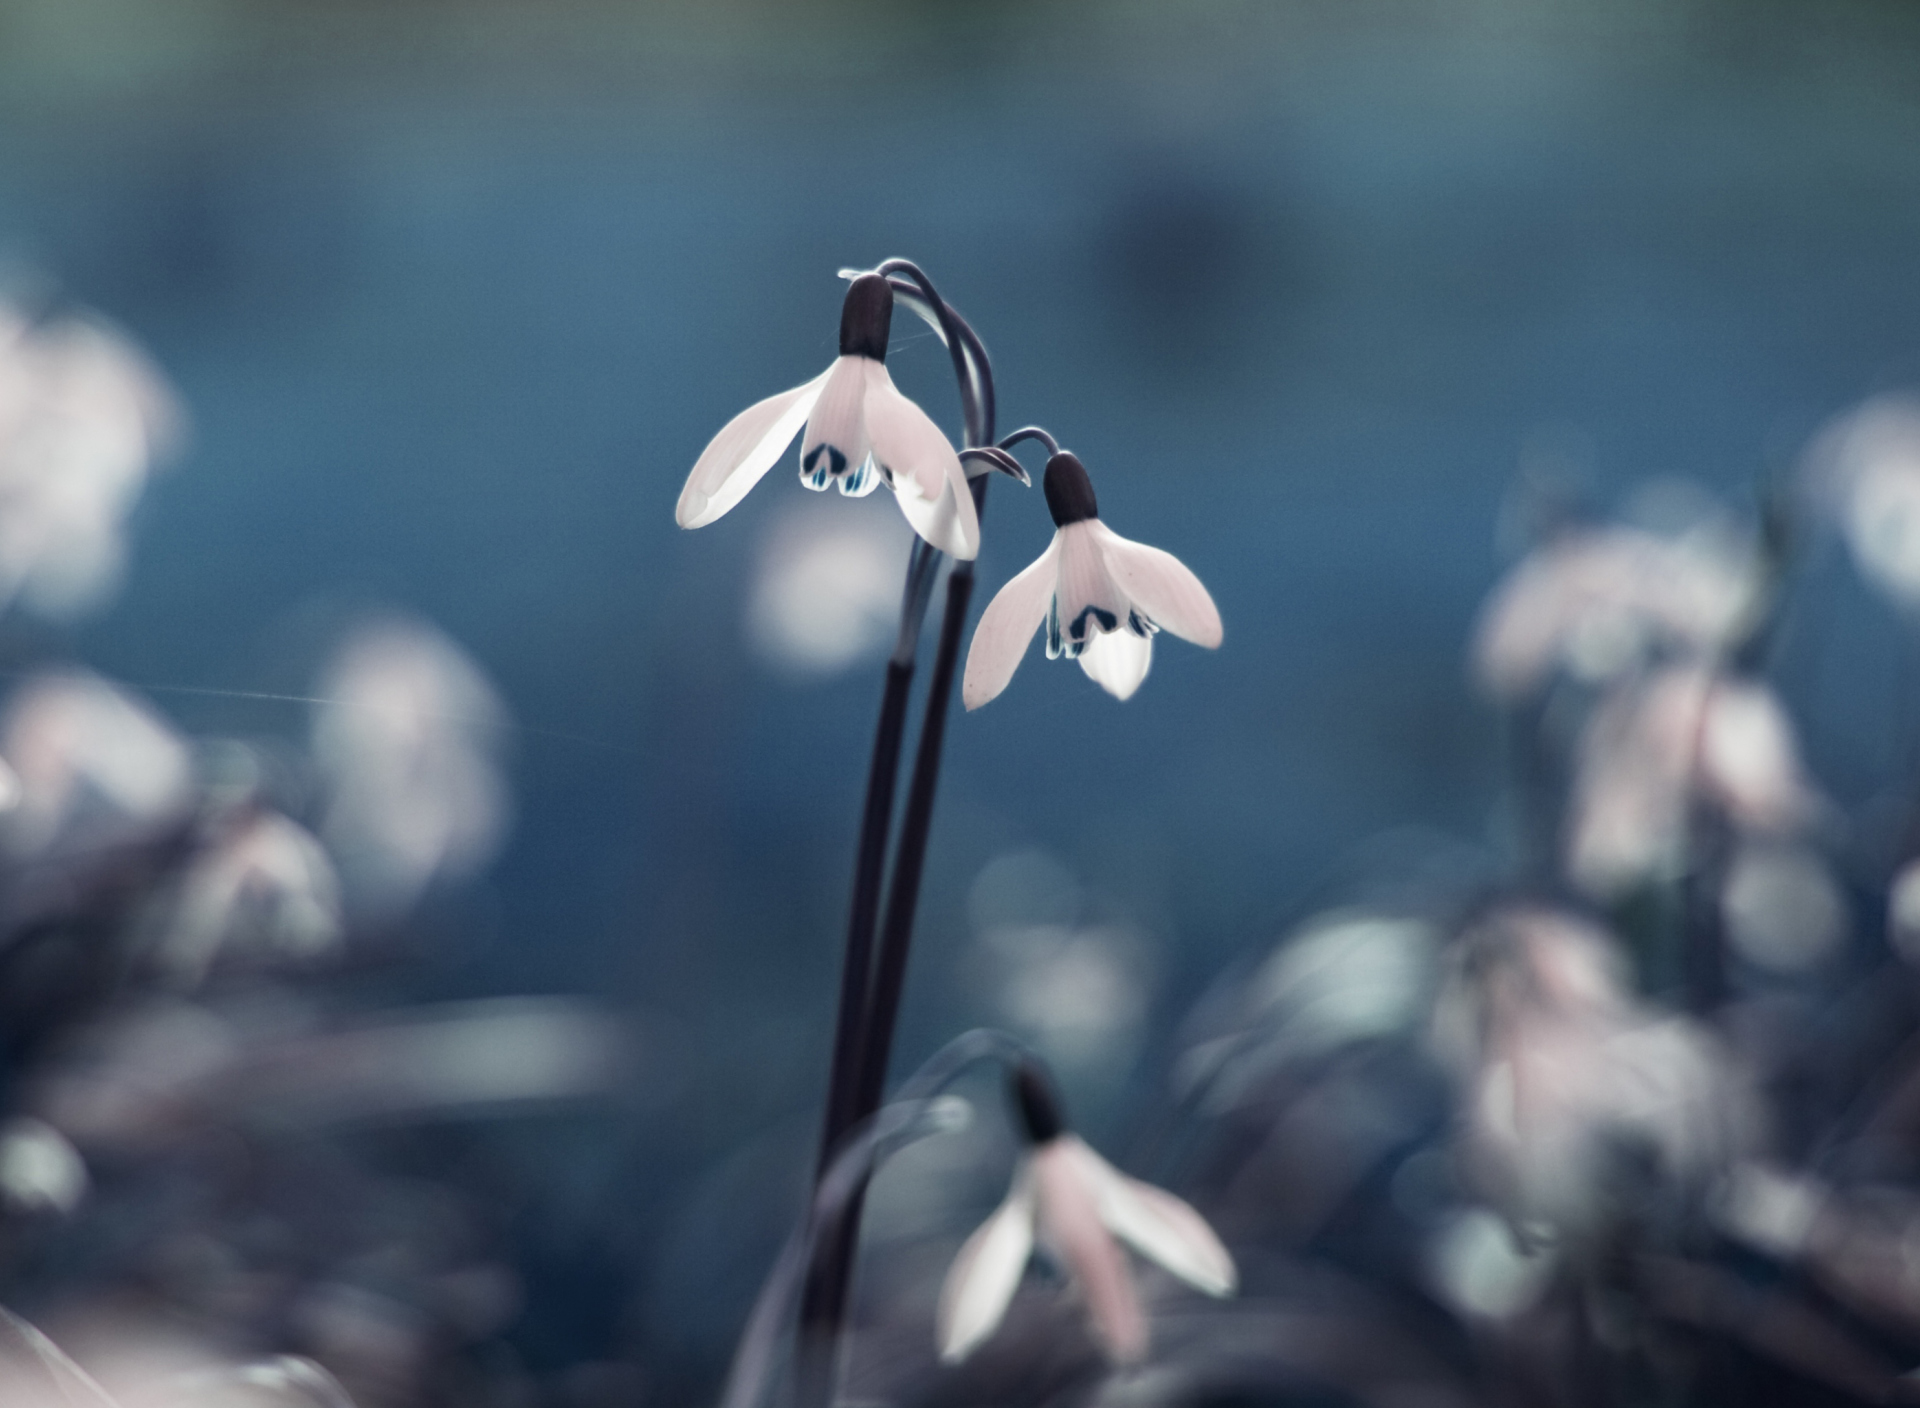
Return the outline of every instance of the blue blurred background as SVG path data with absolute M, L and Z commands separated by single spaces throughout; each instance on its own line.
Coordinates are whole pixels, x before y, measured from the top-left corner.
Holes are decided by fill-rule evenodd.
M 194 418 L 190 448 L 143 500 L 127 584 L 113 608 L 51 643 L 143 691 L 192 732 L 300 737 L 300 705 L 190 691 L 308 691 L 331 623 L 374 605 L 433 619 L 494 679 L 513 716 L 514 835 L 484 887 L 447 899 L 409 963 L 368 980 L 414 997 L 592 993 L 630 1014 L 641 1050 L 631 1092 L 591 1108 L 488 1128 L 473 1159 L 508 1215 L 526 1302 L 513 1343 L 536 1368 L 631 1357 L 665 1401 L 713 1384 L 810 1159 L 869 727 L 879 694 L 879 638 L 796 661 L 780 653 L 778 544 L 841 513 L 903 565 L 908 539 L 888 501 L 815 500 L 782 468 L 720 524 L 681 533 L 671 506 L 699 449 L 738 408 L 815 374 L 835 352 L 840 266 L 911 256 L 981 331 L 999 371 L 1003 428 L 1037 419 L 1083 455 L 1114 529 L 1174 551 L 1208 582 L 1227 625 L 1217 656 L 1164 639 L 1149 684 L 1123 707 L 1036 650 L 1000 701 L 953 721 L 899 1060 L 907 1064 L 968 1023 L 996 1020 L 1053 1043 L 1088 1122 L 1120 1140 L 1142 1095 L 1162 1089 L 1169 1032 L 1202 988 L 1413 828 L 1488 843 L 1498 818 L 1499 734 L 1460 663 L 1522 477 L 1609 505 L 1647 476 L 1685 475 L 1741 504 L 1836 409 L 1920 374 L 1920 10 L 1859 0 L 1100 5 L 0 0 L 0 249 L 16 291 L 98 307 L 129 329 L 173 379 Z M 1052 530 L 1036 494 L 994 485 L 980 564 L 983 595 L 1036 555 Z M 1843 796 L 1881 757 L 1809 664 L 1799 682 L 1831 711 L 1811 753 Z M 894 376 L 948 428 L 958 425 L 945 352 L 906 316 L 895 320 Z M 1040 972 L 994 938 L 1013 924 L 1099 937 Z M 1081 1026 L 1049 1031 L 1032 985 L 1094 999 Z

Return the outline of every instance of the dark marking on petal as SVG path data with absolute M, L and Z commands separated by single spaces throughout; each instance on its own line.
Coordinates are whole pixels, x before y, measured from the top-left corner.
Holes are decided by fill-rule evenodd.
M 1034 1062 L 1022 1061 L 1010 1075 L 1010 1091 L 1028 1139 L 1034 1145 L 1047 1144 L 1067 1131 L 1067 1125 L 1058 1100 L 1047 1074 Z
M 1072 452 L 1062 451 L 1049 458 L 1044 471 L 1043 490 L 1051 514 L 1057 526 L 1063 528 L 1071 524 L 1098 518 L 1096 497 L 1085 468 Z
M 844 298 L 839 343 L 841 355 L 866 357 L 884 363 L 888 344 L 894 296 L 886 278 L 876 274 L 866 274 L 854 279 Z
M 1090 617 L 1095 621 L 1102 632 L 1110 632 L 1116 629 L 1119 623 L 1117 614 L 1096 605 L 1088 605 L 1079 614 L 1070 626 L 1069 633 L 1075 641 L 1085 641 L 1090 637 L 1087 624 Z
M 845 471 L 848 458 L 837 448 L 824 443 L 816 446 L 807 453 L 803 461 L 803 468 L 810 472 L 821 473 L 837 477 Z M 822 467 L 820 463 L 823 454 L 826 458 L 826 464 Z

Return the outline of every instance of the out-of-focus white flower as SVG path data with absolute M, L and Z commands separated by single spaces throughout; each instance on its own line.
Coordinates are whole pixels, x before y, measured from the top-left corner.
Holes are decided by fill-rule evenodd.
M 1028 1065 L 1014 1074 L 1014 1093 L 1028 1142 L 1005 1202 L 965 1243 L 943 1284 L 936 1329 L 942 1359 L 950 1363 L 963 1359 L 999 1326 L 1039 1237 L 1067 1269 L 1085 1297 L 1096 1334 L 1115 1361 L 1135 1364 L 1145 1355 L 1150 1335 L 1118 1238 L 1197 1289 L 1217 1297 L 1232 1295 L 1238 1279 L 1231 1257 L 1199 1214 L 1177 1197 L 1121 1174 L 1066 1128 L 1044 1076 Z
M 1810 488 L 1839 524 L 1857 566 L 1868 579 L 1903 607 L 1920 607 L 1920 400 L 1910 395 L 1885 395 L 1871 400 L 1829 423 L 1811 444 L 1804 464 Z
M 15 1117 L 0 1126 L 0 1197 L 14 1212 L 71 1212 L 84 1198 L 90 1182 L 84 1161 L 64 1135 L 43 1121 L 30 1117 Z
M 1674 666 L 1618 685 L 1589 721 L 1580 746 L 1566 841 L 1567 867 L 1576 884 L 1590 893 L 1611 894 L 1645 880 L 1676 874 L 1685 866 L 1689 811 L 1698 801 L 1712 804 L 1742 831 L 1776 835 L 1805 824 L 1819 814 L 1820 801 L 1802 766 L 1791 723 L 1772 692 L 1763 685 L 1726 676 L 1702 665 Z
M 1087 895 L 1070 870 L 1039 851 L 1013 851 L 993 858 L 975 879 L 968 902 L 977 940 L 967 960 L 978 985 L 1008 1027 L 1036 1048 L 1053 1070 L 1065 1072 L 1074 1083 L 1104 1088 L 1122 1075 L 1139 1040 L 1149 1005 L 1154 956 L 1147 936 L 1116 915 L 1091 922 L 1085 913 Z
M 363 628 L 348 640 L 323 677 L 314 725 L 314 753 L 332 788 L 320 834 L 338 861 L 349 898 L 381 913 L 405 909 L 431 882 L 471 875 L 492 857 L 506 829 L 509 795 L 495 758 L 506 715 L 491 686 L 457 646 L 423 623 L 393 620 Z
M 1441 1297 L 1462 1315 L 1493 1320 L 1508 1319 L 1533 1305 L 1549 1282 L 1559 1259 L 1553 1248 L 1519 1243 L 1510 1224 L 1484 1208 L 1472 1208 L 1449 1217 L 1435 1230 L 1427 1251 L 1428 1275 Z
M 681 527 L 700 528 L 729 512 L 774 464 L 802 425 L 801 480 L 816 491 L 834 483 L 844 495 L 863 495 L 886 482 L 913 529 L 932 546 L 961 559 L 973 559 L 980 548 L 979 524 L 963 465 L 946 437 L 923 411 L 895 388 L 885 365 L 894 296 L 885 276 L 865 273 L 853 280 L 843 303 L 839 356 L 825 372 L 807 383 L 757 403 L 730 421 L 707 447 L 691 472 L 675 511 Z
M 233 822 L 190 864 L 157 951 L 158 963 L 177 980 L 190 984 L 200 981 L 229 944 L 253 945 L 290 958 L 305 958 L 330 949 L 339 939 L 342 926 L 338 883 L 326 851 L 310 833 L 286 817 L 270 811 L 252 811 Z
M 1247 982 L 1236 986 L 1238 1018 L 1228 1030 L 1189 1047 L 1178 1062 L 1175 1079 L 1183 1090 L 1205 1085 L 1206 1108 L 1216 1114 L 1260 1098 L 1268 1079 L 1294 1061 L 1312 1061 L 1352 1044 L 1388 1038 L 1410 1030 L 1425 1018 L 1433 991 L 1438 933 L 1433 922 L 1413 915 L 1363 908 L 1342 908 L 1315 915 L 1289 934 Z
M 0 306 L 0 606 L 17 600 L 37 614 L 56 620 L 70 619 L 102 600 L 117 584 L 123 564 L 122 526 L 152 466 L 177 441 L 183 418 L 164 380 L 127 338 L 95 319 L 77 316 L 31 326 L 15 311 Z
M 1825 863 L 1811 849 L 1772 841 L 1742 842 L 1728 870 L 1720 902 L 1731 949 L 1749 962 L 1775 973 L 1797 973 L 1814 967 L 1833 955 L 1844 937 L 1847 915 L 1844 901 Z
M 778 524 L 762 549 L 746 616 L 750 638 L 766 659 L 795 671 L 819 675 L 835 673 L 891 641 L 900 605 L 904 541 L 896 519 L 860 512 L 833 514 L 801 512 Z
M 1731 640 L 1753 612 L 1763 580 L 1755 553 L 1723 527 L 1712 524 L 1672 538 L 1625 526 L 1566 533 L 1533 552 L 1500 584 L 1481 613 L 1473 644 L 1474 671 L 1486 689 L 1500 697 L 1514 697 L 1537 688 L 1557 668 L 1589 681 L 1608 679 L 1645 661 L 1657 646 L 1687 654 L 1716 653 Z
M 1752 1137 L 1751 1101 L 1710 1031 L 1694 1022 L 1649 1011 L 1632 998 L 1622 981 L 1618 956 L 1604 931 L 1569 916 L 1541 908 L 1515 907 L 1498 913 L 1466 939 L 1436 1012 L 1436 1048 L 1463 1091 L 1465 1166 L 1473 1183 L 1516 1227 L 1549 1235 L 1579 1235 L 1606 1213 L 1612 1154 L 1623 1147 L 1651 1151 L 1659 1177 L 1674 1186 L 1697 1186 L 1712 1178 Z
M 966 709 L 976 709 L 1004 691 L 1042 620 L 1047 624 L 1047 656 L 1077 658 L 1086 674 L 1119 700 L 1129 698 L 1150 668 L 1153 634 L 1162 629 L 1211 649 L 1219 646 L 1224 634 L 1217 608 L 1196 576 L 1169 553 L 1120 537 L 1099 520 L 1094 490 L 1078 457 L 1064 451 L 1051 455 L 1045 469 L 1044 490 L 1057 530 L 1045 553 L 1002 587 L 981 617 L 969 650 L 962 691 Z
M 1894 876 L 1889 887 L 1887 911 L 1888 938 L 1894 949 L 1910 964 L 1920 967 L 1920 860 L 1910 860 Z
M 139 700 L 93 675 L 78 671 L 58 671 L 34 677 L 14 694 L 0 723 L 0 751 L 17 790 L 17 799 L 3 820 L 6 848 L 22 858 L 123 842 L 183 818 L 192 798 L 191 769 L 187 747 L 172 727 Z
M 1117 1077 L 1135 1045 L 1148 1007 L 1147 956 L 1139 936 L 1124 927 L 1035 924 L 997 927 L 981 934 L 981 946 L 994 971 L 995 1004 L 1011 1029 L 1028 1038 L 1055 1068 Z

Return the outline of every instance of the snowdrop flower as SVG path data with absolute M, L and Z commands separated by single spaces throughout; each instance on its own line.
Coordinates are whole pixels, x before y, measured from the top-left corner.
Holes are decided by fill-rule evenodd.
M 111 847 L 160 833 L 182 820 L 192 801 L 191 765 L 186 745 L 170 724 L 133 696 L 86 672 L 64 669 L 37 675 L 15 692 L 0 723 L 0 752 L 11 806 L 0 829 L 0 845 L 17 858 L 35 860 Z
M 1808 453 L 1805 473 L 1811 490 L 1839 524 L 1860 572 L 1903 607 L 1920 607 L 1920 401 L 1909 395 L 1884 395 L 1833 421 L 1815 440 Z
M 1076 658 L 1087 675 L 1120 700 L 1130 697 L 1149 672 L 1153 634 L 1162 629 L 1210 649 L 1219 646 L 1224 632 L 1213 600 L 1194 574 L 1169 553 L 1120 537 L 1099 520 L 1094 490 L 1079 458 L 1062 450 L 1049 457 L 1042 487 L 1058 530 L 1042 556 L 1003 586 L 982 615 L 969 651 L 962 691 L 966 709 L 976 709 L 1004 691 L 1038 625 L 1046 621 L 1048 658 Z
M 174 978 L 189 985 L 203 980 L 225 947 L 245 942 L 292 957 L 308 957 L 331 948 L 341 936 L 342 922 L 338 882 L 326 851 L 310 833 L 280 813 L 249 809 L 223 826 L 221 834 L 192 862 L 181 882 L 177 904 L 158 947 L 157 961 Z
M 1688 654 L 1718 652 L 1736 636 L 1753 613 L 1763 585 L 1757 556 L 1722 526 L 1710 525 L 1672 538 L 1633 528 L 1611 527 L 1567 534 L 1534 551 L 1502 582 L 1485 606 L 1475 632 L 1472 667 L 1484 687 L 1496 697 L 1514 698 L 1535 690 L 1559 667 L 1588 682 L 1611 678 L 1643 661 L 1659 645 Z
M 730 511 L 772 466 L 803 425 L 800 480 L 814 491 L 835 484 L 844 495 L 861 496 L 886 482 L 915 531 L 932 546 L 962 560 L 976 557 L 980 541 L 978 519 L 960 458 L 931 418 L 895 388 L 885 365 L 894 296 L 885 276 L 867 273 L 854 279 L 843 304 L 839 357 L 815 379 L 755 404 L 729 422 L 701 454 L 678 501 L 675 518 L 684 529 L 705 526 Z
M 1168 1193 L 1122 1175 L 1067 1129 L 1045 1077 L 1031 1065 L 1022 1065 L 1013 1076 L 1012 1089 L 1029 1145 L 1018 1164 L 1007 1200 L 965 1243 L 946 1279 L 938 1304 L 937 1331 L 941 1358 L 950 1364 L 964 1359 L 998 1327 L 1015 1292 L 1038 1235 L 1082 1289 L 1097 1337 L 1116 1362 L 1137 1363 L 1147 1351 L 1148 1329 L 1118 1238 L 1200 1291 L 1219 1298 L 1232 1294 L 1238 1282 L 1233 1261 L 1205 1221 L 1188 1204 Z
M 1588 723 L 1578 754 L 1566 845 L 1567 867 L 1576 884 L 1591 895 L 1615 894 L 1649 879 L 1672 877 L 1686 866 L 1689 822 L 1696 802 L 1706 802 L 1744 834 L 1780 835 L 1794 830 L 1819 816 L 1821 801 L 1801 762 L 1792 724 L 1770 689 L 1699 665 L 1676 666 L 1618 685 Z
M 19 602 L 44 619 L 69 620 L 101 602 L 119 581 L 125 553 L 122 529 L 151 469 L 179 441 L 184 417 L 162 377 L 129 340 L 93 318 L 70 316 L 35 326 L 0 305 L 0 606 Z
M 1650 1153 L 1660 1185 L 1672 1190 L 1704 1188 L 1751 1140 L 1755 1132 L 1751 1094 L 1710 1028 L 1685 1018 L 1668 1016 L 1638 1001 L 1628 988 L 1623 957 L 1610 934 L 1572 915 L 1528 904 L 1500 909 L 1465 939 L 1435 1007 L 1433 1036 L 1437 1054 L 1459 1087 L 1462 1109 L 1461 1150 L 1468 1179 L 1515 1227 L 1537 1235 L 1591 1236 L 1612 1216 L 1611 1184 L 1621 1170 L 1613 1156 L 1625 1147 Z
M 331 788 L 320 834 L 337 860 L 350 906 L 392 915 L 407 909 L 433 882 L 470 877 L 493 857 L 506 832 L 511 798 L 496 756 L 507 715 L 496 693 L 474 663 L 450 640 L 427 624 L 399 619 L 364 626 L 342 647 L 323 679 L 313 730 L 314 755 Z

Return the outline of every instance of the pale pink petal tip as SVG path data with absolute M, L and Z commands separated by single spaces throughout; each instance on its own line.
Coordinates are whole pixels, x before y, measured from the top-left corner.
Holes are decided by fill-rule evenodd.
M 1100 1213 L 1098 1191 L 1088 1160 L 1099 1160 L 1078 1138 L 1067 1134 L 1042 1147 L 1033 1160 L 1043 1234 L 1069 1269 L 1085 1300 L 1094 1329 L 1110 1357 L 1120 1364 L 1138 1363 L 1148 1347 L 1148 1329 L 1124 1254 L 1108 1232 Z

